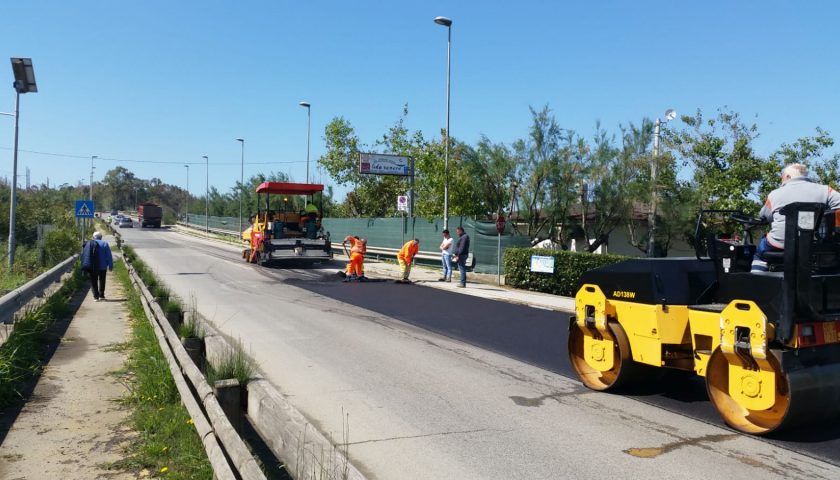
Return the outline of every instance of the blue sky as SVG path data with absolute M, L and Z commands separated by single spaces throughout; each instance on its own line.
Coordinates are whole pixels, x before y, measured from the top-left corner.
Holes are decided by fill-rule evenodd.
M 14 110 L 11 67 L 5 57 L 32 57 L 40 92 L 22 96 L 19 174 L 30 168 L 34 184 L 88 183 L 91 155 L 97 155 L 95 178 L 100 179 L 108 169 L 121 164 L 143 178 L 157 177 L 172 184 L 186 185 L 185 163 L 190 163 L 190 191 L 203 194 L 205 154 L 210 158 L 209 183 L 227 192 L 239 177 L 240 146 L 235 137 L 246 138 L 245 175 L 280 170 L 303 182 L 306 165 L 306 110 L 297 104 L 304 100 L 312 104 L 311 170 L 318 181 L 315 160 L 324 152 L 323 127 L 336 115 L 350 120 L 363 142 L 371 144 L 398 119 L 403 105 L 409 104 L 408 127 L 435 137 L 445 123 L 446 29 L 431 21 L 440 14 L 453 19 L 451 135 L 474 144 L 483 133 L 493 141 L 509 143 L 526 135 L 530 121 L 529 106 L 549 104 L 562 126 L 590 136 L 597 121 L 614 133 L 620 124 L 660 115 L 667 107 L 685 113 L 728 106 L 759 126 L 758 153 L 768 154 L 778 145 L 812 133 L 818 125 L 840 137 L 837 51 L 840 40 L 834 29 L 840 6 L 834 2 L 724 1 L 683 2 L 435 1 L 161 1 L 3 1 L 3 25 L 0 29 L 0 112 Z M 0 115 L 0 177 L 11 176 L 13 118 Z

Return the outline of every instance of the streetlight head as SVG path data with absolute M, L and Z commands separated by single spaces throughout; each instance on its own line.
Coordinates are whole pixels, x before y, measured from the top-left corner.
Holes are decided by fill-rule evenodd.
M 92 158 L 90 159 L 96 159 L 100 158 L 96 155 L 94 155 L 90 157 Z
M 189 168 L 189 165 L 187 164 L 183 165 L 187 168 Z
M 451 27 L 452 23 L 452 20 L 446 17 L 440 16 L 434 18 L 434 22 L 440 25 L 448 27 Z
M 310 108 L 311 107 L 310 103 L 303 101 L 298 103 L 300 104 L 299 105 L 306 108 Z
M 209 160 L 208 156 L 207 155 L 203 155 L 202 158 L 206 159 L 204 160 Z
M 667 109 L 665 112 L 665 117 L 666 121 L 670 121 L 676 118 L 676 114 L 675 110 L 671 109 Z
M 237 138 L 234 140 L 241 142 L 245 143 L 244 142 L 244 139 L 242 138 Z

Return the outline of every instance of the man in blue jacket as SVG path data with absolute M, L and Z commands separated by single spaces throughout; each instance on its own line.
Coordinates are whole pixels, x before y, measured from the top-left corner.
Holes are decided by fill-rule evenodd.
M 90 276 L 92 290 L 95 301 L 105 300 L 105 295 L 106 273 L 113 270 L 113 262 L 112 253 L 108 242 L 104 241 L 100 232 L 93 233 L 93 239 L 88 241 L 83 248 L 81 259 L 81 263 L 82 269 L 88 272 Z

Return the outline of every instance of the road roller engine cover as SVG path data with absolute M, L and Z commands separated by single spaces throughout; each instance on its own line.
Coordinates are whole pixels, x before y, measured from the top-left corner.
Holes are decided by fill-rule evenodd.
M 751 272 L 749 268 L 756 250 L 751 231 L 764 223 L 731 211 L 703 211 L 698 217 L 695 239 L 696 258 L 635 259 L 585 272 L 576 299 L 576 313 L 569 323 L 569 360 L 583 383 L 590 389 L 615 392 L 650 378 L 653 367 L 691 371 L 704 378 L 710 401 L 728 425 L 745 433 L 760 434 L 836 416 L 840 410 L 840 211 L 828 211 L 822 203 L 794 203 L 785 207 L 785 250 L 764 255 L 771 271 Z M 742 226 L 740 235 L 704 236 L 703 218 L 723 215 Z

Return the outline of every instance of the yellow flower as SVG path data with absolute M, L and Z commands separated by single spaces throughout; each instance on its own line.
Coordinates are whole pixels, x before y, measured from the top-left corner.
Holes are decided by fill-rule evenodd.
M 169 448 L 168 446 L 164 446 L 161 450 L 162 452 L 166 452 Z
M 168 467 L 164 467 L 160 469 L 160 473 L 166 473 L 168 471 Z
M 192 425 L 194 423 L 192 419 L 188 419 L 186 423 Z

